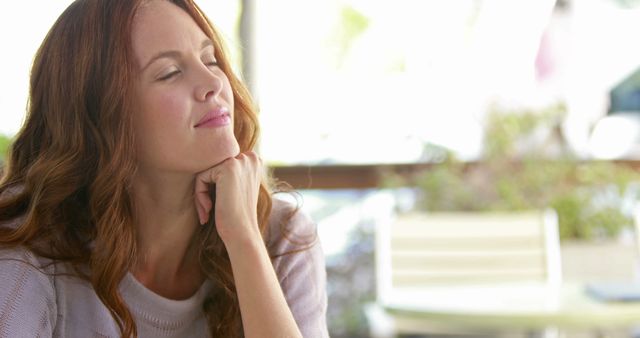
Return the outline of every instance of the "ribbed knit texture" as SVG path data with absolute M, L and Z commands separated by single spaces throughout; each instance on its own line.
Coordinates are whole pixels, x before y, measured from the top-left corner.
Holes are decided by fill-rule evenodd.
M 120 337 L 117 325 L 88 282 L 72 276 L 61 275 L 72 271 L 64 264 L 45 265 L 49 262 L 24 249 L 2 249 L 0 255 L 0 337 L 63 337 L 67 338 L 110 337 Z M 202 308 L 202 303 L 212 284 L 207 280 L 191 298 L 183 300 L 171 300 L 158 295 L 145 287 L 128 273 L 121 282 L 119 289 L 134 317 L 140 337 L 209 337 L 208 331 Z M 273 264 L 284 294 L 304 337 L 328 337 L 326 322 L 326 311 L 327 303 L 324 258 L 320 243 L 316 242 L 310 249 L 276 258 Z M 268 250 L 272 255 L 279 254 L 302 248 L 317 228 L 306 214 L 300 211 L 286 224 L 282 225 L 284 218 L 290 209 L 289 205 L 275 198 L 270 222 Z M 284 228 L 287 239 L 282 237 Z

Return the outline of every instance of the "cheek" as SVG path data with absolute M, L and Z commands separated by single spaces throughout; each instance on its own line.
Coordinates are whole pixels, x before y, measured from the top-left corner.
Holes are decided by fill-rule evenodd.
M 181 100 L 179 95 L 171 94 L 166 94 L 162 95 L 155 95 L 144 100 L 139 112 L 139 117 L 137 127 L 146 134 L 154 135 L 171 133 L 181 129 L 177 127 L 184 125 L 187 121 L 188 116 L 185 112 L 187 109 L 184 100 Z
M 139 159 L 145 162 L 158 162 L 158 156 L 162 157 L 166 152 L 179 151 L 182 149 L 173 149 L 180 146 L 180 140 L 185 139 L 184 130 L 188 130 L 190 122 L 185 101 L 180 99 L 180 95 L 164 93 L 156 93 L 156 95 L 147 95 L 141 98 L 135 118 L 135 127 L 137 138 L 137 147 L 139 155 Z
M 165 93 L 161 95 L 155 95 L 152 99 L 148 101 L 148 106 L 152 108 L 151 111 L 156 113 L 157 116 L 164 116 L 167 118 L 184 118 L 186 106 L 185 108 L 185 104 L 184 95 L 176 92 L 169 93 Z

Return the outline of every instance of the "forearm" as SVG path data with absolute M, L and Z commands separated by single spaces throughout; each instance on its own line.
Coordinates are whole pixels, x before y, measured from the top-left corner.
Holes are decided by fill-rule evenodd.
M 237 291 L 244 329 L 245 337 L 302 337 L 284 296 L 266 249 L 261 240 L 246 241 L 243 245 L 231 246 L 227 248 L 229 253 Z

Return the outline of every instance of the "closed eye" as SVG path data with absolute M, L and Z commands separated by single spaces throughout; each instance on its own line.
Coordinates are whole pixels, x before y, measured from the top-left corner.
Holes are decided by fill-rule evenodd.
M 179 70 L 175 70 L 157 79 L 160 81 L 168 80 L 169 79 L 180 73 L 180 71 Z

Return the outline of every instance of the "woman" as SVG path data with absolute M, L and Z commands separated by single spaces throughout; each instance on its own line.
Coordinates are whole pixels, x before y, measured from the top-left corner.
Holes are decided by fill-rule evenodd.
M 327 337 L 325 318 L 326 304 L 324 261 L 312 221 L 289 204 L 272 198 L 259 158 L 252 151 L 258 132 L 257 118 L 246 90 L 232 72 L 219 39 L 208 20 L 191 0 L 77 0 L 63 13 L 47 35 L 33 62 L 28 116 L 11 149 L 0 188 L 0 278 L 0 337 L 115 337 L 121 336 L 160 337 Z

